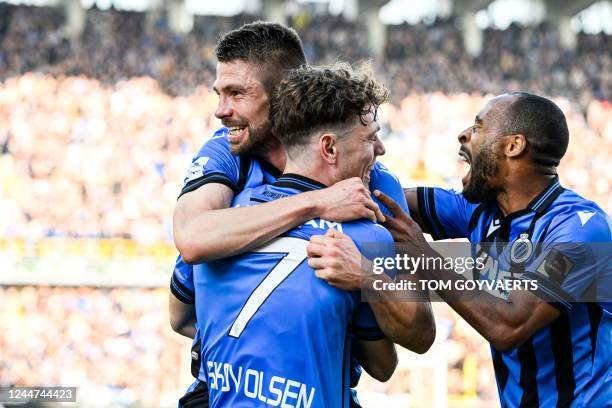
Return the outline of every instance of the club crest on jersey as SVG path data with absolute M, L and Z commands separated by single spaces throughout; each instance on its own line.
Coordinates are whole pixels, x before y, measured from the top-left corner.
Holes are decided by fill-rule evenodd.
M 529 235 L 526 233 L 522 233 L 517 240 L 514 241 L 511 248 L 510 255 L 512 262 L 516 264 L 522 263 L 526 261 L 532 255 L 533 251 L 533 244 L 529 239 Z

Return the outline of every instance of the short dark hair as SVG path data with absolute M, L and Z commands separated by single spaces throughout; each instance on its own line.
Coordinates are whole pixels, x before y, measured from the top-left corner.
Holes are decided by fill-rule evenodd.
M 261 81 L 267 93 L 271 95 L 277 84 L 288 71 L 307 63 L 302 43 L 296 31 L 291 28 L 280 24 L 260 21 L 256 21 L 229 32 L 220 38 L 216 47 L 216 56 L 219 62 L 226 63 L 239 60 L 251 63 L 258 68 L 261 75 Z
M 372 112 L 376 118 L 378 107 L 387 100 L 388 90 L 374 78 L 368 66 L 356 71 L 347 63 L 340 62 L 333 65 L 320 67 L 304 66 L 290 72 L 287 78 L 281 81 L 271 101 L 270 115 L 272 119 L 274 135 L 279 138 L 287 150 L 293 147 L 308 144 L 314 131 L 330 131 L 353 124 L 359 119 L 365 126 L 365 117 Z
M 523 134 L 527 140 L 529 153 L 535 163 L 545 166 L 558 166 L 567 149 L 569 141 L 569 132 L 565 116 L 559 107 L 549 99 L 525 92 L 513 92 L 509 94 L 515 98 L 508 108 L 503 111 L 500 123 L 500 133 L 504 135 Z

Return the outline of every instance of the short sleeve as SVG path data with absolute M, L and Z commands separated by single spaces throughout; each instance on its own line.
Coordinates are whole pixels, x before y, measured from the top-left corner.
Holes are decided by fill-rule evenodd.
M 404 192 L 400 182 L 396 176 L 382 164 L 378 162 L 376 162 L 370 176 L 371 177 L 370 184 L 370 191 L 379 190 L 391 198 L 409 215 L 409 211 Z M 380 207 L 382 212 L 386 215 L 391 216 L 393 215 L 375 196 L 374 199 Z
M 436 240 L 454 238 L 467 238 L 470 232 L 469 227 L 471 217 L 478 205 L 469 203 L 463 196 L 463 193 L 448 189 L 424 187 L 417 187 L 418 206 L 421 217 L 428 230 L 432 232 L 432 237 Z
M 170 286 L 171 293 L 182 302 L 186 304 L 193 304 L 195 301 L 195 297 L 193 277 L 193 267 L 183 261 L 182 257 L 179 255 L 177 258 L 171 279 Z
M 370 223 L 371 226 L 368 233 L 368 242 L 355 240 L 356 245 L 365 257 L 371 260 L 376 257 L 391 258 L 395 258 L 395 247 L 393 239 L 388 230 L 377 224 Z M 374 314 L 369 304 L 365 302 L 360 302 L 357 307 L 354 313 L 352 323 L 352 334 L 357 340 L 364 341 L 372 341 L 382 339 L 386 337 L 378 325 Z M 387 270 L 385 271 L 390 277 L 394 278 L 396 272 Z
M 182 190 L 179 197 L 186 193 L 193 191 L 208 183 L 218 183 L 226 185 L 236 192 L 238 191 L 238 186 L 240 174 L 240 161 L 239 157 L 232 154 L 229 145 L 227 138 L 227 130 L 224 128 L 216 132 L 214 136 L 206 142 L 195 157 L 194 157 L 185 177 Z
M 578 212 L 557 216 L 551 223 L 547 234 L 541 246 L 539 255 L 527 267 L 521 278 L 525 280 L 536 280 L 537 286 L 536 295 L 546 301 L 562 307 L 568 310 L 572 308 L 571 302 L 610 300 L 610 273 L 612 273 L 612 254 L 609 250 L 610 242 L 609 220 L 605 214 L 593 212 L 588 222 L 584 223 Z

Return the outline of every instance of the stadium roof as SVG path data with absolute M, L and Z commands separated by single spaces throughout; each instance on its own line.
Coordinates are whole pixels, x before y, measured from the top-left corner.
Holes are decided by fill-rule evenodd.
M 492 26 L 503 29 L 514 21 L 526 24 L 539 22 L 545 19 L 557 19 L 565 17 L 574 17 L 571 24 L 574 31 L 598 32 L 602 31 L 612 35 L 612 1 L 580 0 L 433 0 L 416 2 L 411 0 L 292 0 L 284 3 L 300 4 L 316 3 L 327 4 L 330 13 L 339 13 L 351 7 L 380 7 L 380 18 L 384 24 L 395 24 L 406 22 L 413 24 L 423 21 L 427 22 L 432 21 L 437 17 L 444 17 L 454 14 L 477 13 L 477 21 L 481 28 Z M 85 8 L 96 7 L 103 10 L 113 7 L 118 10 L 144 11 L 162 6 L 164 3 L 184 1 L 186 10 L 194 14 L 217 15 L 235 15 L 245 10 L 254 11 L 262 8 L 265 2 L 282 3 L 282 0 L 226 0 L 222 1 L 182 0 L 0 0 L 0 2 L 38 6 L 61 5 L 70 2 L 79 2 Z

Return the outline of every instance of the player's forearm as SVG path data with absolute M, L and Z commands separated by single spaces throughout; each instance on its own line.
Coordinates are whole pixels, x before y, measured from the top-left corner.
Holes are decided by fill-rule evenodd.
M 497 349 L 503 351 L 516 347 L 526 340 L 533 332 L 533 321 L 529 319 L 537 306 L 535 302 L 523 300 L 528 296 L 522 296 L 521 302 L 515 302 L 516 296 L 512 296 L 507 300 L 499 299 L 484 291 L 437 290 L 438 295 Z M 421 274 L 422 278 L 440 281 L 453 282 L 452 287 L 458 287 L 453 283 L 460 279 L 465 280 L 463 276 L 449 269 L 428 270 L 426 275 Z
M 384 338 L 385 339 L 370 341 L 360 341 L 356 343 L 355 355 L 360 364 L 370 376 L 379 381 L 384 382 L 390 379 L 396 368 L 398 362 L 396 350 L 391 340 Z
M 375 315 L 378 325 L 388 338 L 394 342 L 414 352 L 422 354 L 426 352 L 434 342 L 436 331 L 434 318 L 429 301 L 425 295 L 419 293 L 410 301 L 399 299 L 396 292 L 383 290 L 371 293 L 372 299 L 370 305 Z M 372 277 L 370 282 L 364 284 L 369 288 L 374 287 L 372 280 L 377 279 L 388 283 L 393 281 L 385 275 Z
M 254 206 L 205 211 L 197 215 L 184 225 L 181 232 L 175 236 L 175 242 L 185 261 L 189 263 L 195 263 L 228 257 L 235 255 L 264 244 L 285 232 L 316 216 L 318 208 L 307 192 L 301 195 L 284 198 Z
M 187 326 L 180 328 L 179 329 L 174 331 L 177 332 L 177 333 L 184 336 L 192 339 L 195 338 L 196 332 L 195 325 L 190 325 L 192 326 Z

